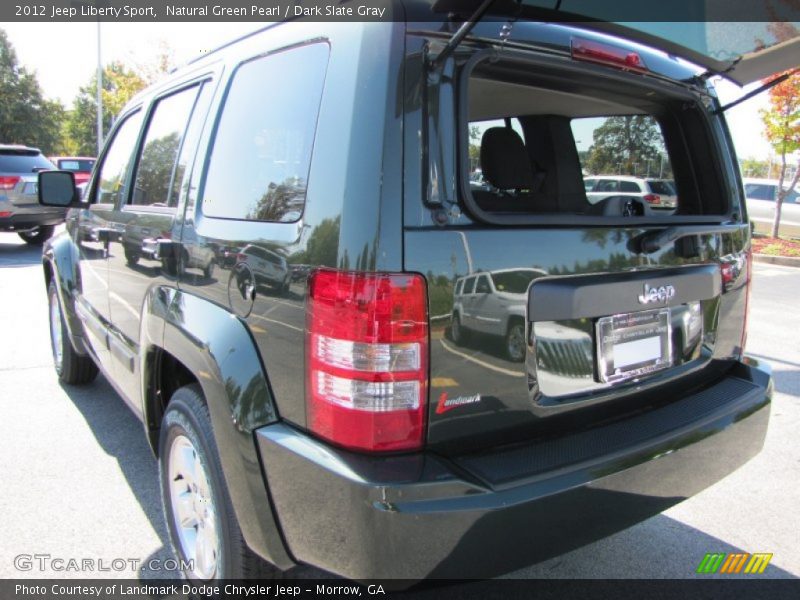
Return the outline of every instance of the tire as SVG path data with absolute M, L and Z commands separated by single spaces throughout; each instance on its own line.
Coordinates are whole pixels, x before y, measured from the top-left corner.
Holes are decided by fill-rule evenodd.
M 48 225 L 44 226 L 39 226 L 28 231 L 22 231 L 18 232 L 18 236 L 27 243 L 33 245 L 41 245 L 52 236 L 55 227 L 52 225 Z
M 203 274 L 206 279 L 211 279 L 213 275 L 214 271 L 214 262 L 213 260 L 208 263 L 208 264 L 203 270 Z
M 98 372 L 97 367 L 91 357 L 78 354 L 73 347 L 68 335 L 55 282 L 51 280 L 48 289 L 48 294 L 50 333 L 51 347 L 55 369 L 60 381 L 67 384 L 76 385 L 88 384 L 94 380 Z
M 207 406 L 199 386 L 195 384 L 179 388 L 173 395 L 162 420 L 159 442 L 159 475 L 163 507 L 172 546 L 179 561 L 193 561 L 194 570 L 183 572 L 190 581 L 205 581 L 221 579 L 280 578 L 283 573 L 260 558 L 247 547 L 236 519 L 222 470 Z
M 526 353 L 525 328 L 524 322 L 518 320 L 510 322 L 505 339 L 505 345 L 506 353 L 509 359 L 514 362 L 521 362 L 525 359 Z
M 451 333 L 452 341 L 457 345 L 464 345 L 468 339 L 468 333 L 465 327 L 461 323 L 460 316 L 457 312 L 453 317 L 451 325 Z
M 128 247 L 124 247 L 124 253 L 127 264 L 133 266 L 137 264 L 141 256 L 134 250 Z

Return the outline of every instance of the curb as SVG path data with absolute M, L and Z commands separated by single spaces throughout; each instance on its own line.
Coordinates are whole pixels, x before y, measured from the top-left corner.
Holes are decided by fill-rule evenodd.
M 800 257 L 789 257 L 760 254 L 753 254 L 753 258 L 754 262 L 768 263 L 773 264 L 798 268 L 800 268 Z

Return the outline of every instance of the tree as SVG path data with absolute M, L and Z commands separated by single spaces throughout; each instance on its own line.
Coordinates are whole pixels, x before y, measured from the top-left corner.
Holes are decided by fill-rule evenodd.
M 769 89 L 769 108 L 761 111 L 761 115 L 765 126 L 765 135 L 775 152 L 780 156 L 781 164 L 773 224 L 771 234 L 773 238 L 778 236 L 781 216 L 782 205 L 789 192 L 796 186 L 800 177 L 800 154 L 798 155 L 796 169 L 793 177 L 788 185 L 784 185 L 787 173 L 787 156 L 800 150 L 800 72 L 795 71 L 790 73 L 787 79 Z
M 615 173 L 629 175 L 646 174 L 648 163 L 652 163 L 654 172 L 660 169 L 659 164 L 664 151 L 661 134 L 655 121 L 652 117 L 644 115 L 611 116 L 593 132 L 593 143 L 588 152 L 587 169 L 591 174 L 608 174 Z
M 766 161 L 761 161 L 751 157 L 750 158 L 742 159 L 740 165 L 743 176 L 755 178 L 764 178 L 768 177 L 769 168 L 770 164 Z
M 97 118 L 96 95 L 96 74 L 88 83 L 81 87 L 66 120 L 65 130 L 66 136 L 74 145 L 75 152 L 79 154 L 94 155 L 98 152 L 96 126 Z M 103 126 L 104 134 L 109 131 L 115 117 L 135 94 L 147 85 L 144 79 L 120 62 L 113 62 L 104 68 L 102 80 Z
M 17 56 L 4 30 L 0 29 L 0 142 L 25 144 L 38 147 L 46 154 L 52 154 L 60 151 L 60 126 L 64 113 L 64 107 L 58 102 L 45 99 L 35 74 L 18 64 Z

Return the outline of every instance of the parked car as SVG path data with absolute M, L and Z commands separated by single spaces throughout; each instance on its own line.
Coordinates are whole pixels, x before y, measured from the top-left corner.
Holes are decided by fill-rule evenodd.
M 56 167 L 57 169 L 69 171 L 74 173 L 76 184 L 81 184 L 86 183 L 89 179 L 96 160 L 94 157 L 76 157 L 56 156 L 49 159 Z
M 534 279 L 548 273 L 538 269 L 504 269 L 490 272 L 473 274 L 466 277 L 458 278 L 454 287 L 453 312 L 451 330 L 453 341 L 462 345 L 469 332 L 476 331 L 504 338 L 507 357 L 514 362 L 522 362 L 526 356 L 525 319 L 528 290 L 529 286 Z
M 772 179 L 743 178 L 748 214 L 757 232 L 766 234 L 771 233 L 775 210 L 779 181 Z M 781 217 L 779 233 L 783 235 L 800 238 L 800 191 L 793 188 L 783 200 L 781 211 Z
M 292 274 L 284 257 L 272 250 L 258 245 L 248 244 L 237 253 L 236 262 L 246 264 L 253 273 L 256 285 L 269 287 L 283 294 L 287 291 L 291 282 Z
M 724 64 L 673 43 L 664 52 L 630 23 L 624 29 L 536 22 L 527 3 L 499 3 L 492 10 L 513 19 L 513 44 L 504 44 L 496 18 L 462 14 L 463 28 L 435 4 L 409 1 L 380 23 L 303 21 L 266 27 L 195 60 L 133 98 L 120 113 L 80 205 L 69 173 L 39 174 L 41 203 L 73 208 L 67 230 L 46 244 L 43 259 L 55 369 L 64 384 L 88 384 L 100 369 L 139 416 L 158 463 L 163 505 L 171 543 L 194 581 L 280 574 L 300 563 L 355 580 L 391 579 L 403 586 L 425 578 L 489 577 L 557 555 L 657 514 L 731 474 L 761 450 L 767 430 L 772 390 L 769 368 L 744 352 L 751 271 L 750 229 L 733 148 L 706 69 L 744 84 L 796 63 L 798 42 L 784 41 L 759 62 L 759 51 Z M 647 120 L 661 137 L 680 196 L 680 212 L 630 213 L 627 201 L 587 202 L 572 119 L 626 117 Z M 78 240 L 82 220 L 102 229 L 147 218 L 153 230 L 173 232 L 165 251 L 181 252 L 188 246 L 242 248 L 227 275 L 210 280 L 190 270 L 125 269 L 120 239 Z M 503 295 L 520 320 L 514 353 L 525 360 L 501 365 L 479 358 L 480 349 L 454 347 L 444 334 L 456 320 L 454 283 L 480 273 L 500 310 Z M 284 261 L 250 262 L 257 248 L 278 257 L 302 257 L 310 272 L 290 297 L 267 292 L 253 280 L 260 274 L 275 283 L 291 274 Z M 480 139 L 480 167 L 490 190 L 470 186 L 470 126 L 497 120 Z M 571 339 L 581 358 L 552 347 L 537 360 L 545 339 Z M 500 277 L 516 273 L 521 284 L 501 288 Z
M 37 172 L 56 168 L 42 154 L 39 149 L 21 145 L 0 144 L 0 231 L 15 231 L 26 243 L 39 245 L 51 236 L 56 225 L 64 222 L 65 209 L 56 207 L 45 207 L 38 204 L 37 197 Z
M 596 204 L 613 196 L 630 196 L 641 200 L 643 214 L 674 213 L 678 205 L 678 198 L 674 183 L 670 180 L 611 175 L 596 175 L 584 178 L 584 187 L 588 201 L 592 204 Z

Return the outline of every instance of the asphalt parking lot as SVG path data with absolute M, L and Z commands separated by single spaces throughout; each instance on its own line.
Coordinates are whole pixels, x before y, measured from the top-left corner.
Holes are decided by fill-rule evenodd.
M 48 337 L 46 299 L 38 249 L 26 246 L 16 235 L 1 233 L 0 239 L 0 534 L 0 578 L 31 577 L 162 577 L 166 574 L 152 569 L 134 573 L 129 570 L 82 573 L 35 568 L 21 571 L 15 557 L 22 554 L 104 561 L 107 565 L 119 558 L 142 565 L 171 558 L 159 497 L 155 461 L 146 444 L 140 424 L 101 375 L 94 384 L 81 388 L 60 386 L 52 367 Z M 699 495 L 662 514 L 607 539 L 512 574 L 515 578 L 693 578 L 698 563 L 707 552 L 766 552 L 774 555 L 763 577 L 800 578 L 800 444 L 796 443 L 800 424 L 800 310 L 800 269 L 756 264 L 747 352 L 773 364 L 776 388 L 770 430 L 763 452 L 740 470 Z

